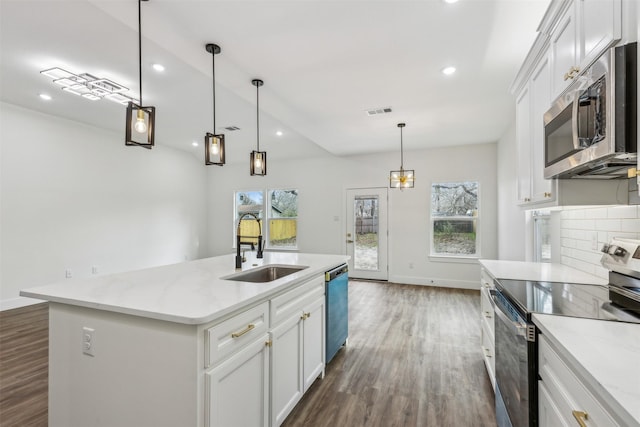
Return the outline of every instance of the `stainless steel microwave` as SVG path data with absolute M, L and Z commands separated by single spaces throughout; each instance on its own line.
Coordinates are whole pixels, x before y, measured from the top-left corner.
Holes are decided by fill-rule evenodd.
M 626 177 L 628 168 L 637 164 L 637 42 L 610 49 L 572 83 L 565 95 L 559 97 L 544 115 L 544 142 L 545 178 L 599 178 L 606 179 Z

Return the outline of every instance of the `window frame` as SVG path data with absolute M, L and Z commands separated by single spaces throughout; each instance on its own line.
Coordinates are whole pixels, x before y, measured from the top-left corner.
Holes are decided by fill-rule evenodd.
M 481 258 L 481 181 L 478 179 L 452 179 L 450 180 L 444 180 L 432 181 L 430 186 L 429 203 L 429 235 L 429 258 L 452 262 L 476 262 L 476 260 Z M 477 184 L 477 199 L 475 212 L 475 216 L 435 216 L 433 213 L 433 186 L 437 184 L 462 183 L 471 182 Z M 445 219 L 475 221 L 475 254 L 444 253 L 435 252 L 435 237 L 434 226 L 436 221 Z
M 297 188 L 288 187 L 284 188 L 269 188 L 255 189 L 235 190 L 233 193 L 232 237 L 232 248 L 237 250 L 236 243 L 238 212 L 238 194 L 243 193 L 262 193 L 262 206 L 259 217 L 262 224 L 263 250 L 291 251 L 295 251 L 299 250 L 298 244 L 299 206 L 299 202 L 300 190 Z M 270 235 L 270 220 L 283 220 L 285 219 L 295 219 L 296 223 L 296 244 L 291 246 L 271 246 L 269 237 Z M 295 191 L 297 194 L 296 203 L 298 212 L 296 217 L 282 217 L 284 218 L 273 217 L 271 213 L 272 206 L 271 201 L 271 194 L 275 191 Z

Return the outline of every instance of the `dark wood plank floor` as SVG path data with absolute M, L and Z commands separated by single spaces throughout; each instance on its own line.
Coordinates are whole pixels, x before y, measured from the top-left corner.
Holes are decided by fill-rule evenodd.
M 46 427 L 48 421 L 48 305 L 44 303 L 0 312 L 0 427 Z
M 494 394 L 482 360 L 480 348 L 479 292 L 475 291 L 357 281 L 351 280 L 349 292 L 349 344 L 328 364 L 324 380 L 317 380 L 283 424 L 284 427 L 359 426 L 495 426 Z

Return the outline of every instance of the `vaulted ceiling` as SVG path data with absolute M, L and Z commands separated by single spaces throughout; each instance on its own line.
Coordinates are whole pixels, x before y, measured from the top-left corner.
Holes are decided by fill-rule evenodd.
M 143 102 L 157 108 L 156 144 L 172 146 L 201 155 L 204 133 L 212 130 L 212 57 L 205 49 L 207 42 L 219 44 L 223 52 L 216 56 L 216 130 L 226 133 L 229 161 L 244 161 L 256 140 L 256 88 L 250 84 L 254 77 L 266 81 L 260 92 L 260 147 L 283 157 L 302 155 L 312 143 L 336 155 L 392 151 L 399 150 L 398 122 L 406 122 L 404 141 L 406 150 L 497 141 L 513 118 L 513 99 L 508 90 L 535 37 L 538 24 L 549 2 L 544 0 L 462 0 L 451 5 L 440 0 L 335 0 L 232 0 L 152 0 L 142 3 L 143 65 Z M 0 0 L 0 100 L 27 108 L 116 131 L 124 132 L 125 106 L 106 100 L 91 101 L 63 91 L 39 71 L 57 66 L 76 74 L 86 73 L 115 81 L 130 89 L 126 94 L 138 98 L 137 0 L 86 0 L 64 1 Z M 390 106 L 393 112 L 368 116 L 366 110 Z M 457 72 L 447 77 L 440 71 L 447 66 L 456 66 Z M 166 70 L 157 73 L 151 65 L 162 64 Z M 53 97 L 47 102 L 38 97 L 43 93 Z M 239 127 L 235 132 L 222 129 L 229 126 Z

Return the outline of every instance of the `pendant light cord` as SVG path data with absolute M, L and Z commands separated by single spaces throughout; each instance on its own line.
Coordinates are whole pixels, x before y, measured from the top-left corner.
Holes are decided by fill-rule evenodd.
M 259 84 L 256 84 L 256 89 L 257 93 L 256 95 L 257 103 L 256 107 L 257 115 L 256 113 L 257 131 L 257 151 L 260 151 L 259 146 Z
M 401 133 L 401 168 L 399 169 L 403 170 L 403 127 L 400 127 Z
M 215 92 L 216 87 L 215 82 L 215 47 L 212 47 L 212 66 L 213 88 L 213 92 L 212 90 L 213 96 L 213 133 L 216 134 L 216 128 L 215 113 L 216 109 Z
M 143 103 L 142 100 L 142 50 L 141 45 L 142 41 L 141 32 L 141 1 L 143 0 L 138 0 L 138 19 L 139 35 L 138 39 L 139 43 L 139 76 L 140 98 L 140 106 L 141 108 Z

